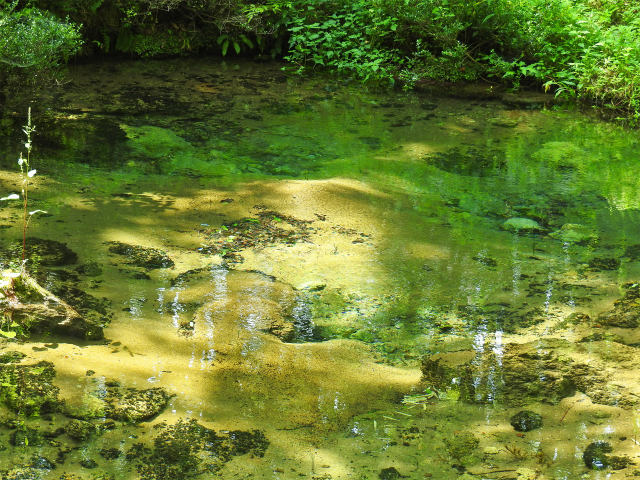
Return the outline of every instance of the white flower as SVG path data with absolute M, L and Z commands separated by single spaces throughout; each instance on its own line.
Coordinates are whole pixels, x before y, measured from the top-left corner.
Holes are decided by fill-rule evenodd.
M 28 172 L 27 171 L 27 176 L 29 177 L 33 177 L 36 173 L 37 170 L 35 169 L 33 169 Z
M 2 198 L 0 198 L 0 201 L 11 200 L 15 200 L 20 198 L 21 197 L 17 194 L 14 193 Z

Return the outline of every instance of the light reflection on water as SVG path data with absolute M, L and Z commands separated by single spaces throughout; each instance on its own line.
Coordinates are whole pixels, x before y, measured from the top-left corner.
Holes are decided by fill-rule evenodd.
M 616 131 L 559 113 L 508 110 L 497 104 L 487 105 L 440 99 L 436 119 L 424 119 L 425 96 L 390 93 L 393 102 L 349 85 L 320 101 L 311 98 L 324 90 L 318 84 L 265 82 L 257 96 L 249 97 L 241 85 L 261 77 L 240 68 L 225 93 L 247 101 L 221 120 L 206 107 L 225 102 L 223 95 L 193 98 L 192 119 L 184 120 L 181 110 L 119 115 L 123 156 L 131 162 L 115 165 L 112 180 L 91 177 L 104 221 L 117 232 L 122 212 L 141 221 L 124 222 L 132 236 L 166 249 L 178 259 L 176 267 L 152 274 L 150 280 L 134 280 L 110 271 L 101 292 L 120 301 L 108 335 L 134 335 L 124 342 L 139 356 L 119 351 L 106 358 L 93 387 L 101 399 L 106 395 L 106 375 L 134 385 L 141 380 L 179 394 L 162 419 L 171 422 L 184 415 L 194 415 L 221 428 L 264 429 L 272 444 L 268 461 L 285 469 L 303 461 L 282 445 L 321 446 L 332 452 L 317 460 L 337 479 L 363 473 L 374 479 L 392 462 L 401 473 L 447 479 L 459 476 L 451 464 L 515 466 L 503 447 L 517 443 L 528 452 L 542 448 L 555 463 L 545 468 L 556 478 L 571 478 L 584 471 L 581 454 L 592 438 L 621 436 L 619 427 L 564 419 L 559 405 L 533 404 L 545 417 L 544 442 L 530 441 L 538 432 L 515 438 L 508 421 L 514 411 L 496 403 L 504 387 L 504 357 L 511 342 L 525 343 L 553 333 L 553 322 L 575 311 L 604 311 L 620 279 L 583 268 L 593 256 L 621 255 L 620 236 L 635 238 L 640 232 L 637 215 L 630 211 L 640 205 L 634 183 L 609 163 L 608 146 L 627 153 L 637 146 Z M 194 231 L 253 215 L 255 205 L 264 203 L 294 217 L 315 222 L 312 242 L 294 245 L 277 244 L 241 251 L 244 263 L 223 265 L 220 257 L 195 254 Z M 404 396 L 435 386 L 419 384 L 419 361 L 426 354 L 473 351 L 475 398 L 482 406 L 433 399 L 413 410 L 400 403 Z M 542 234 L 521 236 L 500 230 L 505 218 L 533 216 L 551 231 L 567 223 L 586 223 L 606 240 L 603 247 L 563 244 Z M 557 170 L 552 161 L 558 140 L 579 142 L 584 152 L 584 168 Z M 477 457 L 456 460 L 445 442 L 461 431 L 473 432 L 481 441 Z M 562 284 L 586 280 L 603 285 L 602 301 L 590 302 Z M 506 162 L 486 175 L 472 164 L 497 145 Z M 274 314 L 293 324 L 294 334 L 284 341 L 268 332 Z M 163 202 L 122 194 L 118 181 L 125 178 L 129 187 L 165 195 Z M 500 114 L 517 118 L 515 130 L 493 128 L 488 120 Z M 170 284 L 177 274 L 204 267 L 203 277 Z M 636 263 L 626 260 L 624 276 L 633 279 L 639 272 Z M 468 143 L 474 147 L 470 155 L 446 153 Z M 541 305 L 543 317 L 533 319 L 522 312 Z M 304 98 L 305 109 L 296 109 L 289 90 Z M 601 145 L 601 128 L 615 137 L 610 146 Z M 392 126 L 401 115 L 412 119 L 409 127 Z M 70 239 L 84 257 L 92 247 Z M 191 78 L 176 82 L 189 91 Z M 523 462 L 538 469 L 532 454 Z M 243 117 L 260 111 L 261 121 Z M 274 281 L 252 270 L 274 273 Z M 80 132 L 90 140 L 96 135 L 89 129 Z M 274 475 L 264 462 L 262 475 Z M 95 167 L 106 164 L 96 153 Z M 618 209 L 630 210 L 622 221 Z M 55 363 L 64 372 L 64 358 Z M 79 173 L 64 173 L 78 181 Z M 545 133 L 540 125 L 553 124 Z

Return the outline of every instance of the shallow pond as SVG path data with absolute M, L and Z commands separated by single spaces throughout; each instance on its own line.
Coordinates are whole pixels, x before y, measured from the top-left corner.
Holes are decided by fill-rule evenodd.
M 32 248 L 27 269 L 45 287 L 104 326 L 104 339 L 79 340 L 60 333 L 33 333 L 27 341 L 4 340 L 0 354 L 13 351 L 16 362 L 0 365 L 2 412 L 0 468 L 6 479 L 312 478 L 317 479 L 526 479 L 621 478 L 639 474 L 640 329 L 640 175 L 638 134 L 562 109 L 480 95 L 459 99 L 416 93 L 368 91 L 356 83 L 289 77 L 276 64 L 229 63 L 206 59 L 108 63 L 74 67 L 68 83 L 34 100 L 35 143 L 30 208 L 46 210 L 29 225 Z M 16 164 L 27 103 L 11 100 L 0 122 L 0 192 L 13 192 L 21 182 Z M 16 243 L 21 236 L 20 205 L 5 202 L 0 210 L 3 267 L 15 261 Z M 20 395 L 53 399 L 36 407 Z M 523 428 L 513 417 L 523 410 L 529 413 Z M 59 261 L 46 260 L 52 248 Z

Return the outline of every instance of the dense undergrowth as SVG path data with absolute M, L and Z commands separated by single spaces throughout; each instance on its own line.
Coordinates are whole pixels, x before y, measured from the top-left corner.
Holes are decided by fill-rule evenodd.
M 529 86 L 595 104 L 636 123 L 640 120 L 640 3 L 630 0 L 390 0 L 137 0 L 0 0 L 0 61 L 2 81 L 18 67 L 40 72 L 61 62 L 80 48 L 78 31 L 84 39 L 82 54 L 123 54 L 146 57 L 208 52 L 223 55 L 262 55 L 286 59 L 291 67 L 301 72 L 321 69 L 334 70 L 363 80 L 410 87 L 425 82 L 488 80 L 514 87 Z

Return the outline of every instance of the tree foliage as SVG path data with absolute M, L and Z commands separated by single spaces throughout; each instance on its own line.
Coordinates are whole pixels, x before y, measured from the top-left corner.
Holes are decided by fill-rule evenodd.
M 427 81 L 462 81 L 484 79 L 506 84 L 516 89 L 524 85 L 552 91 L 557 95 L 596 103 L 640 121 L 640 34 L 640 4 L 631 0 L 388 0 L 21 0 L 20 11 L 3 15 L 2 50 L 5 64 L 47 63 L 52 56 L 58 60 L 77 49 L 77 30 L 73 25 L 55 19 L 68 17 L 76 24 L 82 24 L 85 54 L 112 53 L 145 56 L 179 55 L 206 52 L 225 56 L 262 54 L 286 59 L 296 71 L 331 70 L 367 81 L 408 86 Z M 21 54 L 20 42 L 31 43 L 38 47 Z M 24 27 L 25 17 L 44 27 Z M 54 39 L 63 40 L 62 48 L 57 47 Z
M 11 80 L 11 76 L 19 72 L 28 72 L 28 75 L 20 75 L 20 82 L 23 83 L 26 79 L 35 80 L 50 78 L 56 73 L 60 65 L 66 61 L 79 50 L 82 42 L 78 27 L 72 24 L 57 18 L 50 13 L 36 8 L 31 8 L 16 10 L 17 1 L 10 5 L 0 3 L 0 86 Z

